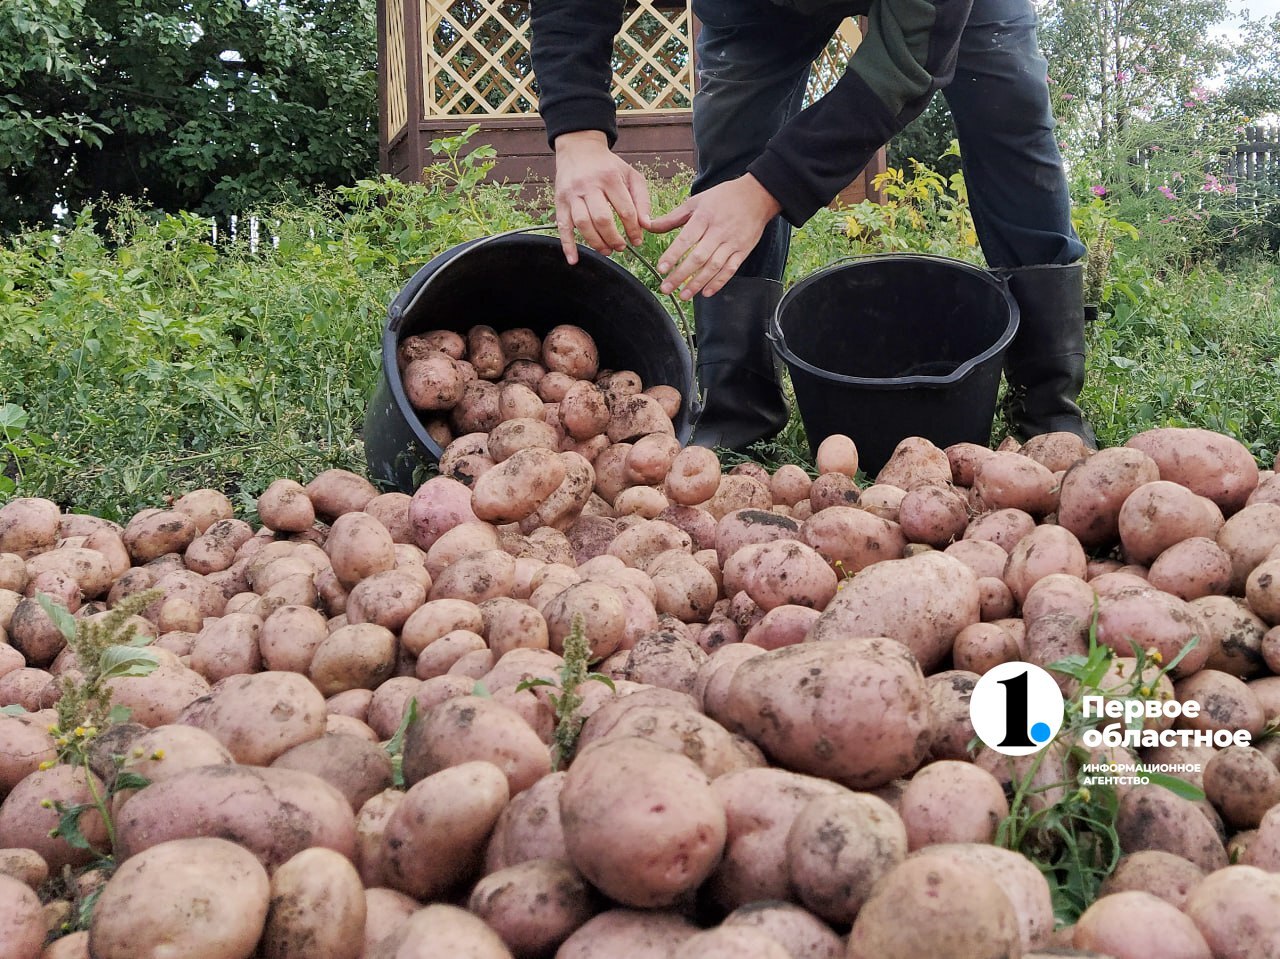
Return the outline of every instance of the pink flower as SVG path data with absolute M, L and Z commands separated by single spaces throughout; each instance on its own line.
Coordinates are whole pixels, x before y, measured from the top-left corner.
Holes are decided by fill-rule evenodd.
M 1199 102 L 1205 101 L 1209 96 L 1207 89 L 1202 86 L 1198 85 L 1193 87 L 1191 92 L 1193 99 Z
M 1164 197 L 1170 200 L 1176 200 L 1177 198 L 1176 194 L 1166 185 L 1160 185 L 1157 189 Z
M 1097 197 L 1105 197 L 1108 192 L 1107 188 L 1103 185 L 1099 184 L 1095 184 L 1090 188 L 1092 193 Z
M 1118 70 L 1115 75 L 1115 79 L 1117 83 L 1126 83 L 1130 78 L 1130 73 L 1126 70 Z
M 1192 100 L 1187 100 L 1183 102 L 1184 108 L 1192 108 L 1196 106 L 1196 101 Z
M 1222 193 L 1224 189 L 1218 178 L 1212 174 L 1206 174 L 1204 183 L 1201 188 L 1203 192 Z
M 1075 95 L 1070 93 L 1064 93 L 1061 98 L 1065 101 L 1071 101 L 1075 99 Z

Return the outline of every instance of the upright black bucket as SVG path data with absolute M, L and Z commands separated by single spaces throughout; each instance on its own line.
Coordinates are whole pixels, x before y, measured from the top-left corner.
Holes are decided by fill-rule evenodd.
M 989 443 L 1004 356 L 1018 328 L 1018 308 L 1002 278 L 963 261 L 931 255 L 885 254 L 846 261 L 818 271 L 793 286 L 782 299 L 771 322 L 770 335 L 775 351 L 788 367 L 811 451 L 830 435 L 843 432 L 854 439 L 863 469 L 874 476 L 902 439 L 917 434 L 942 447 L 959 442 Z
M 692 361 L 684 336 L 654 294 L 620 264 L 579 245 L 579 264 L 568 266 L 557 237 L 520 230 L 470 241 L 445 251 L 420 268 L 391 303 L 383 335 L 381 375 L 367 409 L 363 432 L 371 479 L 385 488 L 413 492 L 443 452 L 407 399 L 396 361 L 397 346 L 404 337 L 437 329 L 465 332 L 475 324 L 489 325 L 499 331 L 527 326 L 542 336 L 560 323 L 580 326 L 596 340 L 602 369 L 628 369 L 637 373 L 647 387 L 662 384 L 677 388 L 684 399 L 674 424 L 678 439 L 686 444 L 692 431 L 694 384 Z

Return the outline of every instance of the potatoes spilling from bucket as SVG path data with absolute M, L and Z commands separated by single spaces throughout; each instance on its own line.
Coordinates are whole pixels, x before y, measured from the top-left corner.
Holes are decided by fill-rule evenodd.
M 447 956 L 589 959 L 1099 956 L 1263 957 L 1280 939 L 1280 752 L 1269 732 L 1280 719 L 1280 493 L 1236 440 L 1199 430 L 1154 430 L 1096 454 L 1062 433 L 993 449 L 906 439 L 876 477 L 863 476 L 852 440 L 833 436 L 818 449 L 817 468 L 722 465 L 712 450 L 679 447 L 667 425 L 631 433 L 649 395 L 630 373 L 603 374 L 582 331 L 494 331 L 411 336 L 400 359 L 432 384 L 419 397 L 450 398 L 450 376 L 472 370 L 443 424 L 476 382 L 495 389 L 492 418 L 450 440 L 438 474 L 410 493 L 385 493 L 342 469 L 270 484 L 251 523 L 218 490 L 193 491 L 119 525 L 29 497 L 0 507 L 0 951 L 25 959 L 182 955 L 224 959 L 309 956 L 376 959 Z M 978 741 L 970 707 L 983 672 L 1017 662 L 1046 667 L 1066 696 L 1103 695 L 1120 710 L 1058 734 L 1037 757 L 1006 757 Z M 995 845 L 1016 815 L 1069 824 L 1082 808 L 1114 832 L 1122 857 L 1113 872 L 1048 874 L 1087 892 L 1074 925 L 1055 928 L 1055 892 L 1038 864 L 1063 852 L 1051 832 L 1024 829 L 1016 851 Z M 1184 781 L 1178 793 L 1154 781 L 1091 782 L 1083 762 L 1154 766 Z M 95 684 L 99 670 L 142 651 L 148 662 Z M 82 629 L 70 639 L 37 597 L 47 597 Z M 1089 745 L 1110 723 L 1120 744 Z M 77 719 L 97 702 L 98 727 Z

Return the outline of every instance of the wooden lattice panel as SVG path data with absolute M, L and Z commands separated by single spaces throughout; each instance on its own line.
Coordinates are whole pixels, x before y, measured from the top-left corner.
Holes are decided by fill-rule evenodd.
M 823 53 L 814 61 L 806 91 L 805 104 L 811 103 L 829 91 L 844 73 L 850 58 L 861 42 L 861 32 L 855 20 L 845 19 Z
M 529 49 L 529 5 L 527 0 L 421 0 L 423 51 L 423 90 L 427 116 L 534 114 L 537 109 L 537 93 Z M 692 98 L 691 17 L 687 6 L 673 10 L 656 8 L 650 0 L 640 0 L 628 7 L 623 29 L 615 43 L 613 95 L 620 109 L 647 112 L 689 108 Z
M 408 85 L 406 69 L 404 0 L 390 0 L 386 7 L 386 82 L 387 140 L 394 139 L 404 127 L 408 120 Z

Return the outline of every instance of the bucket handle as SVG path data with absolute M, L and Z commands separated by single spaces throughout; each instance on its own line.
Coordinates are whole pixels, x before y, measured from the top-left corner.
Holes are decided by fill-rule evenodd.
M 988 269 L 960 259 L 939 254 L 923 253 L 909 253 L 897 251 L 882 252 L 843 256 L 830 261 L 820 272 L 845 264 L 880 259 L 909 256 L 917 260 L 928 260 L 953 265 L 962 265 L 987 274 L 1001 286 L 1005 292 L 1009 295 L 1009 280 L 1005 274 L 996 270 Z M 766 330 L 766 337 L 773 345 L 776 350 L 786 354 L 790 353 L 783 333 L 775 320 Z M 960 365 L 952 376 L 960 374 L 967 375 L 976 363 L 976 358 Z

